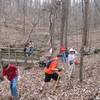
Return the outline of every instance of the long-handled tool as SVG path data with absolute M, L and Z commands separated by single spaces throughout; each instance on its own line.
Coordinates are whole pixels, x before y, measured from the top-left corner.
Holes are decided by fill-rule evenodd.
M 60 77 L 61 77 L 60 74 L 59 74 L 56 82 L 54 86 L 53 93 L 54 93 L 59 83 Z M 58 68 L 58 72 L 62 73 L 60 72 L 64 70 L 63 68 L 64 67 L 60 67 Z
M 60 75 L 59 75 L 55 84 L 54 87 L 53 93 L 54 93 L 59 83 Z

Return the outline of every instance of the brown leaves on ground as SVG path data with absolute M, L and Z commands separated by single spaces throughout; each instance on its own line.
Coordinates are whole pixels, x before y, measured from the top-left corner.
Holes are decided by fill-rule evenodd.
M 79 67 L 76 67 L 76 71 L 73 78 L 70 79 L 72 80 L 69 80 L 67 72 L 65 75 L 65 73 L 60 76 L 62 77 L 59 84 L 59 85 L 55 91 L 55 93 L 53 93 L 54 82 L 52 81 L 46 85 L 44 90 L 45 91 L 41 92 L 39 90 L 43 81 L 44 75 L 43 68 L 41 68 L 37 65 L 30 65 L 33 67 L 30 69 L 24 70 L 24 68 L 25 66 L 20 67 L 21 73 L 21 78 L 19 82 L 18 81 L 19 86 L 19 90 L 21 95 L 21 99 L 19 100 L 96 100 L 93 98 L 96 98 L 100 96 L 100 66 L 99 68 L 100 63 L 99 59 L 100 55 L 95 55 L 91 55 L 91 57 L 85 57 L 83 72 L 84 78 L 83 76 L 84 80 L 81 84 L 79 81 L 78 75 L 79 73 Z M 10 100 L 10 96 L 9 83 L 8 83 L 5 81 L 4 81 L 0 83 L 0 94 L 1 100 Z M 94 56 L 96 61 L 95 62 L 93 57 Z M 65 65 L 66 67 L 68 66 L 66 65 Z M 6 98 L 8 99 L 5 99 Z

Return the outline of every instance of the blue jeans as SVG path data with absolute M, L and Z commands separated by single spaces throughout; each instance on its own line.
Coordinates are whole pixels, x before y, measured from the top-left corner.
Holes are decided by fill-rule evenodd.
M 62 55 L 62 62 L 66 63 L 66 54 L 64 53 L 60 54 Z
M 10 82 L 11 95 L 14 97 L 18 97 L 18 96 L 17 83 L 18 77 L 16 77 L 11 81 Z

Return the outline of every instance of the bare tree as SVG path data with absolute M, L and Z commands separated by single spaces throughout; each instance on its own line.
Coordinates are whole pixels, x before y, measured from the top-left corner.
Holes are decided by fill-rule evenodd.
M 88 21 L 89 11 L 88 13 L 89 9 L 89 0 L 84 0 L 85 6 L 85 8 L 83 12 L 84 14 L 84 18 L 83 16 L 84 20 L 84 30 L 83 28 L 85 35 L 82 36 L 84 36 L 83 39 L 84 46 L 87 46 L 88 44 L 88 32 L 89 26 L 88 28 L 89 22 Z
M 2 12 L 2 0 L 0 0 L 0 15 Z
M 49 25 L 50 36 L 51 38 L 50 37 L 51 43 L 51 48 L 54 49 L 54 35 L 55 31 L 54 33 L 55 26 L 56 14 L 57 8 L 56 4 L 56 0 L 54 0 L 53 2 L 52 0 L 52 5 L 50 9 L 50 13 L 49 17 L 50 27 Z
M 80 82 L 84 81 L 83 80 L 83 63 L 84 53 L 84 49 L 87 44 L 87 39 L 88 25 L 88 10 L 89 4 L 89 0 L 83 0 L 85 1 L 82 0 L 82 7 L 83 5 L 82 9 L 85 9 L 81 11 L 83 11 L 83 31 L 82 42 L 81 51 L 80 64 L 80 74 L 79 72 Z M 83 6 L 84 3 L 85 6 Z
M 25 22 L 26 12 L 26 0 L 24 0 L 23 5 L 23 16 L 24 20 L 23 25 L 24 23 L 23 28 L 23 32 L 25 35 L 25 26 L 26 20 Z
M 60 44 L 61 46 L 65 44 L 63 43 L 64 41 L 63 42 L 64 38 L 64 34 L 65 24 L 66 15 L 66 11 L 65 7 L 66 5 L 65 4 L 65 0 L 62 0 L 62 13 L 61 22 L 61 26 L 60 39 Z
M 65 0 L 66 2 L 66 25 L 65 38 L 65 47 L 67 48 L 68 43 L 67 39 L 68 29 L 68 23 L 69 11 L 69 7 L 71 6 L 69 6 L 71 2 L 70 0 Z

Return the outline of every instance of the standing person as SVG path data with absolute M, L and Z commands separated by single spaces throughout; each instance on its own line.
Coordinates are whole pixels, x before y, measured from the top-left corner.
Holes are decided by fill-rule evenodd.
M 66 61 L 67 61 L 69 53 L 70 52 L 66 49 L 65 53 L 66 57 Z
M 60 53 L 62 57 L 61 58 L 62 62 L 66 63 L 66 48 L 63 46 L 61 46 L 60 51 Z
M 10 87 L 12 98 L 14 100 L 19 100 L 19 96 L 17 84 L 18 78 L 18 67 L 17 69 L 16 65 L 12 64 L 7 64 L 7 65 L 3 67 L 3 73 L 2 73 L 5 80 L 6 80 L 6 79 L 10 81 Z
M 31 56 L 29 55 L 33 54 L 34 50 L 35 50 L 34 45 L 32 41 L 31 41 L 25 45 L 24 51 L 26 56 Z
M 59 77 L 58 73 L 59 71 L 58 67 L 57 69 L 58 65 L 58 59 L 60 58 L 57 57 L 56 57 L 52 58 L 52 59 L 48 61 L 48 63 L 44 69 L 45 77 L 44 81 L 41 88 L 40 87 L 41 92 L 45 86 L 45 83 L 50 82 L 51 78 L 52 79 L 55 81 L 57 81 Z
M 34 43 L 31 41 L 30 41 L 28 46 L 29 48 L 29 57 L 32 53 L 33 55 L 34 47 Z
M 79 62 L 75 53 L 75 51 L 72 47 L 69 51 L 68 59 L 68 63 L 69 73 L 69 78 L 71 78 L 73 73 L 74 71 L 75 73 L 75 65 L 79 64 Z

